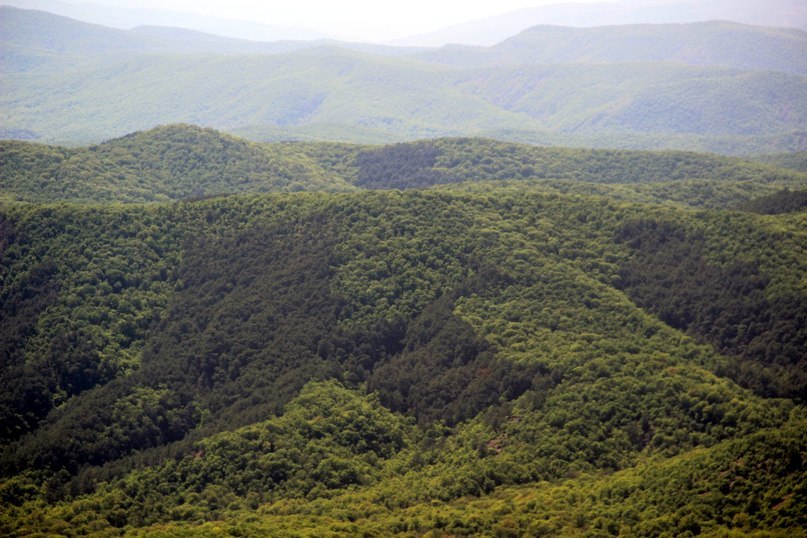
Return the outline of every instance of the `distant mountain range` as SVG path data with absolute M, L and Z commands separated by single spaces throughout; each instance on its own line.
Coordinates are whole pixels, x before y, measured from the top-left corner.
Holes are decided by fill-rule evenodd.
M 322 39 L 304 41 L 298 40 L 256 41 L 221 36 L 178 27 L 156 26 L 139 26 L 127 31 L 89 23 L 36 10 L 22 10 L 6 6 L 0 6 L 0 12 L 3 16 L 0 22 L 3 70 L 26 70 L 39 60 L 102 54 L 107 56 L 122 53 L 241 54 L 274 54 L 333 44 L 379 54 L 407 54 L 423 49 L 392 47 L 379 45 L 339 42 Z
M 649 24 L 587 28 L 575 28 L 555 26 L 535 26 L 490 47 L 450 45 L 420 53 L 417 57 L 431 62 L 464 67 L 481 67 L 507 65 L 597 64 L 629 62 L 665 62 L 690 65 L 716 66 L 740 69 L 779 71 L 802 75 L 807 74 L 807 33 L 794 29 L 765 28 L 717 21 L 687 24 Z
M 435 47 L 450 43 L 487 46 L 500 42 L 528 28 L 539 25 L 553 25 L 577 27 L 590 27 L 608 25 L 684 23 L 719 20 L 773 27 L 786 27 L 807 30 L 807 10 L 801 0 L 708 0 L 619 0 L 594 3 L 564 2 L 527 8 L 458 24 L 424 34 L 398 38 L 389 43 L 394 45 Z M 58 0 L 0 0 L 0 4 L 44 11 L 91 23 L 128 30 L 139 26 L 181 27 L 223 36 L 262 41 L 275 41 L 282 40 L 307 41 L 331 38 L 346 38 L 338 29 L 316 29 L 263 23 L 245 20 L 233 20 L 201 15 L 192 12 L 140 7 L 111 6 L 100 2 L 71 3 Z
M 639 25 L 586 29 L 535 27 L 492 47 L 402 48 L 317 41 L 264 43 L 230 39 L 173 28 L 139 28 L 127 31 L 92 25 L 42 12 L 4 7 L 0 9 L 0 67 L 2 91 L 0 98 L 0 136 L 63 143 L 90 143 L 167 123 L 185 122 L 222 129 L 256 140 L 310 139 L 376 143 L 442 136 L 480 136 L 539 144 L 646 149 L 686 149 L 738 154 L 753 154 L 801 151 L 807 143 L 807 33 L 721 22 L 680 25 Z
M 561 3 L 522 9 L 496 16 L 484 18 L 452 26 L 433 32 L 397 40 L 396 44 L 414 46 L 438 46 L 449 43 L 484 46 L 494 45 L 528 28 L 539 25 L 551 25 L 577 27 L 592 27 L 608 25 L 687 23 L 720 20 L 764 26 L 793 28 L 807 30 L 807 7 L 801 0 L 732 0 L 686 1 L 664 0 L 651 1 L 643 0 L 623 0 L 618 1 L 595 3 Z
M 191 12 L 137 7 L 112 6 L 101 3 L 86 2 L 74 3 L 57 0 L 2 0 L 0 4 L 26 9 L 38 10 L 72 18 L 85 22 L 121 29 L 129 29 L 139 26 L 156 26 L 181 27 L 223 36 L 262 41 L 293 40 L 312 40 L 328 38 L 327 34 L 304 28 L 268 24 L 251 21 L 225 19 L 201 15 Z

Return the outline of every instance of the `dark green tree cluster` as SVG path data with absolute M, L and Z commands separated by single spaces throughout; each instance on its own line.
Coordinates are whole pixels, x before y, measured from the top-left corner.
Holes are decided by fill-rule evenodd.
M 358 172 L 355 184 L 363 188 L 388 189 L 421 188 L 437 184 L 455 182 L 460 180 L 447 173 L 434 169 L 435 164 L 442 151 L 432 143 L 427 142 L 402 143 L 362 152 L 357 155 L 356 164 Z
M 791 191 L 788 188 L 767 196 L 753 199 L 741 205 L 740 209 L 756 213 L 767 214 L 777 214 L 797 212 L 807 208 L 807 190 L 797 191 Z
M 0 259 L 0 308 L 2 361 L 0 365 L 0 429 L 4 441 L 12 440 L 36 427 L 49 411 L 76 395 L 134 370 L 139 364 L 147 331 L 165 308 L 175 275 L 180 229 L 165 221 L 166 209 L 120 211 L 114 208 L 64 206 L 35 209 L 20 206 L 6 211 L 2 219 L 2 255 Z
M 485 181 L 536 179 L 559 179 L 608 184 L 638 184 L 693 180 L 759 182 L 765 183 L 783 181 L 804 182 L 799 173 L 728 157 L 687 152 L 655 152 L 577 149 L 528 146 L 483 139 L 447 138 L 434 141 L 392 145 L 359 153 L 356 162 L 358 174 L 355 184 L 367 188 L 417 188 L 446 183 Z
M 730 369 L 732 376 L 745 385 L 766 396 L 781 396 L 802 399 L 807 395 L 807 378 L 804 368 L 804 351 L 807 347 L 807 298 L 800 294 L 768 296 L 766 292 L 769 283 L 757 264 L 736 260 L 722 267 L 709 263 L 704 237 L 697 233 L 691 234 L 678 225 L 666 221 L 642 220 L 626 224 L 618 233 L 617 240 L 628 244 L 635 254 L 620 270 L 620 285 L 639 305 L 655 313 L 666 323 L 712 344 L 721 352 L 739 359 Z
M 368 388 L 379 393 L 382 403 L 393 411 L 410 412 L 422 423 L 442 421 L 449 425 L 471 418 L 489 406 L 514 399 L 533 387 L 533 377 L 548 373 L 538 365 L 519 364 L 496 358 L 488 343 L 478 336 L 470 325 L 453 314 L 454 306 L 450 296 L 444 296 L 426 307 L 408 328 L 402 352 L 379 364 L 369 378 Z

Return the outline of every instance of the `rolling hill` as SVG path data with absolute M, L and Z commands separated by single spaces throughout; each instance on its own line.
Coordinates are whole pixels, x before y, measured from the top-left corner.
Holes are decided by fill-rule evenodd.
M 780 70 L 802 72 L 803 33 L 723 24 L 618 28 L 592 31 L 593 51 L 586 53 L 570 38 L 570 62 L 553 65 L 515 65 L 498 57 L 500 52 L 527 49 L 527 56 L 540 56 L 542 28 L 523 34 L 498 46 L 471 54 L 497 58 L 486 67 L 458 67 L 427 62 L 415 54 L 401 55 L 401 50 L 323 45 L 277 54 L 209 54 L 211 37 L 186 34 L 172 41 L 141 33 L 105 29 L 35 12 L 9 9 L 6 24 L 15 29 L 3 35 L 3 91 L 0 100 L 0 131 L 8 137 L 36 138 L 44 142 L 93 143 L 167 123 L 190 123 L 222 129 L 256 140 L 304 139 L 375 143 L 447 136 L 480 136 L 547 145 L 649 149 L 680 149 L 738 154 L 803 151 L 807 95 L 805 77 Z M 654 37 L 668 44 L 642 48 L 654 62 L 636 62 L 619 52 L 625 43 Z M 727 51 L 743 51 L 743 69 L 723 66 Z M 55 40 L 51 48 L 38 32 L 26 31 L 46 22 Z M 101 44 L 111 40 L 120 43 L 112 52 L 103 52 Z M 684 47 L 690 33 L 700 36 L 692 47 Z M 658 63 L 658 59 L 709 65 Z M 61 41 L 72 44 L 61 51 Z
M 304 190 L 347 190 L 352 186 L 334 177 L 326 177 L 323 169 L 304 155 L 285 145 L 261 145 L 214 131 L 186 125 L 173 125 L 133 134 L 98 145 L 78 149 L 18 142 L 0 142 L 1 191 L 20 199 L 38 201 L 70 200 L 74 201 L 135 202 L 163 201 L 235 193 Z
M 658 62 L 715 66 L 740 69 L 784 72 L 799 75 L 807 75 L 807 32 L 796 29 L 767 28 L 726 22 L 714 21 L 702 23 L 604 26 L 591 28 L 579 28 L 555 26 L 535 26 L 490 47 L 475 47 L 456 45 L 448 45 L 432 51 L 422 53 L 417 56 L 431 62 L 466 67 L 487 67 L 505 65 L 539 65 L 577 63 L 592 64 L 606 64 L 632 62 Z M 738 49 L 746 52 L 737 55 Z
M 539 147 L 481 139 L 451 138 L 379 146 L 321 143 L 254 143 L 213 130 L 187 125 L 167 125 L 80 149 L 12 141 L 0 142 L 0 193 L 10 199 L 34 202 L 112 202 L 135 203 L 176 200 L 228 194 L 286 191 L 348 191 L 358 189 L 404 189 L 465 182 L 513 182 L 567 190 L 597 190 L 636 201 L 674 202 L 692 206 L 735 207 L 754 198 L 787 188 L 800 189 L 807 183 L 804 173 L 729 157 L 683 152 L 650 152 Z
M 528 7 L 499 15 L 466 22 L 425 34 L 397 40 L 398 44 L 436 47 L 448 44 L 460 44 L 478 46 L 492 46 L 532 27 L 539 26 L 595 27 L 646 24 L 680 24 L 707 21 L 728 21 L 741 24 L 791 28 L 807 30 L 807 13 L 798 0 L 780 0 L 774 3 L 763 0 L 712 0 L 708 2 L 677 1 L 650 2 L 635 0 L 622 0 L 613 2 L 573 3 L 558 2 L 542 6 Z
M 20 9 L 3 5 L 0 9 L 0 42 L 2 46 L 1 66 L 4 72 L 23 72 L 42 64 L 57 60 L 78 62 L 87 57 L 121 58 L 131 54 L 157 53 L 180 54 L 252 55 L 286 53 L 330 44 L 380 54 L 402 55 L 415 53 L 420 49 L 356 43 L 345 43 L 323 39 L 305 41 L 284 40 L 265 42 L 224 37 L 178 27 L 150 26 L 138 26 L 130 30 L 122 30 L 84 22 L 42 11 Z

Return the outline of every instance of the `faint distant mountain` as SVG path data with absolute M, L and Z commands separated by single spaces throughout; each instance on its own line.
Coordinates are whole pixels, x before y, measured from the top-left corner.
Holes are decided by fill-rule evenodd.
M 596 3 L 592 4 L 566 3 L 523 9 L 497 16 L 489 17 L 451 26 L 434 32 L 396 40 L 391 44 L 413 46 L 438 46 L 449 43 L 485 46 L 496 44 L 528 28 L 539 25 L 550 25 L 580 27 L 650 23 L 680 23 L 722 20 L 763 26 L 807 29 L 807 3 L 802 0 L 758 0 L 660 1 L 624 0 L 620 2 Z
M 50 60 L 72 58 L 78 61 L 96 55 L 106 56 L 136 53 L 252 54 L 277 54 L 326 45 L 333 45 L 374 54 L 389 55 L 412 54 L 426 49 L 421 49 L 357 43 L 343 43 L 331 40 L 300 41 L 286 40 L 267 42 L 252 41 L 219 36 L 183 28 L 155 26 L 140 26 L 130 30 L 126 30 L 88 23 L 43 11 L 19 9 L 11 6 L 0 6 L 0 70 L 8 72 L 26 71 Z
M 807 74 L 807 32 L 795 29 L 767 28 L 734 23 L 714 21 L 710 22 L 683 24 L 650 24 L 588 28 L 575 28 L 552 26 L 536 26 L 489 48 L 461 45 L 449 45 L 419 54 L 418 58 L 437 63 L 466 67 L 500 66 L 505 65 L 586 63 L 593 64 L 624 62 L 672 62 L 693 65 L 708 65 L 744 69 L 781 71 L 797 74 Z
M 0 0 L 0 5 L 7 5 L 27 9 L 39 10 L 76 19 L 82 21 L 122 29 L 129 29 L 139 26 L 151 26 L 180 27 L 221 36 L 260 41 L 297 40 L 312 40 L 329 38 L 334 36 L 307 29 L 240 20 L 224 19 L 196 14 L 191 12 L 112 6 L 95 3 L 85 3 L 75 4 L 53 0 Z
M 62 62 L 66 57 L 85 61 L 89 56 L 102 55 L 107 56 L 134 53 L 152 52 L 238 54 L 287 52 L 318 45 L 316 42 L 291 41 L 257 42 L 217 36 L 188 29 L 160 27 L 139 27 L 132 30 L 123 30 L 84 22 L 42 11 L 17 9 L 9 6 L 0 6 L 0 67 L 5 72 L 25 71 L 58 57 Z
M 457 66 L 424 61 L 429 55 L 392 56 L 402 51 L 373 45 L 325 45 L 321 42 L 254 43 L 168 28 L 110 29 L 36 11 L 0 6 L 0 132 L 9 137 L 75 143 L 93 142 L 166 123 L 189 123 L 222 129 L 257 140 L 302 139 L 377 142 L 441 136 L 483 136 L 533 143 L 622 148 L 669 148 L 752 154 L 804 151 L 807 120 L 807 83 L 803 32 L 727 24 L 654 25 L 599 29 L 550 29 L 559 35 L 546 37 L 544 28 L 526 32 L 495 47 L 459 49 L 470 54 Z M 724 65 L 723 56 L 741 58 L 747 64 Z M 304 50 L 267 52 L 280 45 Z M 545 53 L 563 63 L 546 65 Z M 573 37 L 579 32 L 594 32 L 581 40 Z
M 331 39 L 301 40 L 255 41 L 231 38 L 181 28 L 158 26 L 140 26 L 129 30 L 131 34 L 152 39 L 155 46 L 165 47 L 174 52 L 191 52 L 225 54 L 260 54 L 264 53 L 277 54 L 317 47 L 330 46 L 372 54 L 388 56 L 404 56 L 425 52 L 432 49 L 421 47 L 407 47 L 368 43 L 348 42 Z

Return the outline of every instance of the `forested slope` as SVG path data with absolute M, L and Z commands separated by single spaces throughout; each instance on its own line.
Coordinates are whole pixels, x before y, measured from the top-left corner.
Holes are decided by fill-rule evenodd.
M 807 433 L 807 174 L 803 163 L 807 122 L 806 33 L 716 22 L 581 29 L 538 27 L 488 48 L 450 47 L 428 51 L 333 43 L 254 43 L 165 28 L 114 30 L 37 12 L 0 7 L 0 137 L 59 143 L 0 140 L 0 535 L 9 536 L 723 536 L 805 536 Z
M 807 74 L 807 32 L 795 29 L 766 28 L 721 21 L 711 21 L 691 24 L 659 24 L 615 25 L 585 28 L 540 25 L 526 30 L 491 47 L 477 47 L 448 45 L 435 50 L 418 53 L 418 57 L 432 62 L 469 67 L 500 65 L 552 64 L 573 63 L 601 64 L 627 62 L 659 62 L 695 65 L 708 65 L 767 71 L 780 71 L 802 75 Z M 736 54 L 738 50 L 747 51 L 747 54 Z
M 303 190 L 345 190 L 351 187 L 336 176 L 326 176 L 325 171 L 313 161 L 283 145 L 261 145 L 211 130 L 185 125 L 170 125 L 137 133 L 85 148 L 69 148 L 11 141 L 0 143 L 0 174 L 3 191 L 19 199 L 31 201 L 55 201 L 148 202 L 237 193 Z
M 562 532 L 566 534 L 752 531 L 798 532 L 803 505 L 805 443 L 803 425 L 805 314 L 804 212 L 769 215 L 624 203 L 599 196 L 550 193 L 528 184 L 445 186 L 435 190 L 250 195 L 148 206 L 4 205 L 2 210 L 3 450 L 0 459 L 3 532 L 163 533 L 181 535 L 228 532 L 419 534 L 428 531 L 467 534 Z
M 376 146 L 327 143 L 254 143 L 215 131 L 187 125 L 168 125 L 83 148 L 70 148 L 15 141 L 0 142 L 0 192 L 10 198 L 32 202 L 81 201 L 138 203 L 240 193 L 307 190 L 342 191 L 361 189 L 407 189 L 462 182 L 515 181 L 552 191 L 607 195 L 633 201 L 652 202 L 666 201 L 693 206 L 734 208 L 752 199 L 788 189 L 797 190 L 807 185 L 807 175 L 800 172 L 723 156 L 685 152 L 653 152 L 539 147 L 483 139 L 455 138 Z

